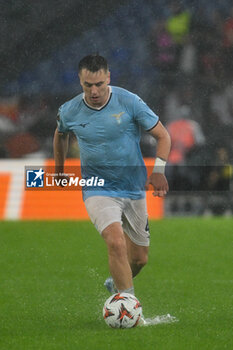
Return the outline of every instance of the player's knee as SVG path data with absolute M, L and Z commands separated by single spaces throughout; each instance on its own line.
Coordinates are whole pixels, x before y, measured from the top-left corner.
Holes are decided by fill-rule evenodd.
M 124 237 L 116 237 L 116 239 L 111 240 L 108 245 L 109 250 L 113 253 L 120 257 L 123 253 L 125 256 L 126 252 L 126 245 L 124 239 Z
M 144 258 L 139 260 L 137 263 L 137 265 L 141 268 L 142 268 L 146 265 L 148 261 L 148 257 L 144 257 Z
M 104 238 L 108 248 L 110 254 L 115 254 L 119 256 L 119 258 L 122 254 L 126 254 L 126 243 L 123 235 L 119 233 L 111 233 L 107 235 L 106 234 Z
M 135 257 L 132 262 L 133 265 L 138 267 L 140 269 L 142 268 L 147 264 L 148 260 L 148 254 L 144 253 L 145 254 L 140 254 L 140 256 Z

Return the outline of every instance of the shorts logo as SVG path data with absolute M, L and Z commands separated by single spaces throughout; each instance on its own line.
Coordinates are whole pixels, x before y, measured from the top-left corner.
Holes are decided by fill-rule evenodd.
M 44 186 L 44 173 L 45 173 L 41 167 L 39 170 L 26 170 L 26 187 L 31 188 L 45 187 Z
M 147 218 L 147 221 L 145 229 L 146 232 L 149 233 L 149 223 Z

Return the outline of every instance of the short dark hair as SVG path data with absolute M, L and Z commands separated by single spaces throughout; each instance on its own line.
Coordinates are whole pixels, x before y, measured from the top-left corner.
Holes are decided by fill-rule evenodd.
M 106 59 L 98 54 L 90 54 L 92 55 L 85 56 L 79 63 L 78 69 L 79 73 L 80 73 L 82 69 L 86 69 L 93 73 L 98 71 L 101 69 L 103 69 L 106 73 L 108 70 L 108 64 Z

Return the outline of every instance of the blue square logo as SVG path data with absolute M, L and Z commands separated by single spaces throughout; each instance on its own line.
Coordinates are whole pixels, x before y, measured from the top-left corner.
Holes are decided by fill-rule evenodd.
M 45 173 L 41 167 L 39 170 L 26 170 L 26 187 L 29 188 L 39 188 L 44 187 L 44 173 Z

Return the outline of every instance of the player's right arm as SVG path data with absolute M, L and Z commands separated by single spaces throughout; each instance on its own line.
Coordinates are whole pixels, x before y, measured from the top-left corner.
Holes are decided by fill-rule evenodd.
M 64 165 L 68 149 L 69 135 L 68 133 L 63 132 L 59 132 L 57 128 L 55 131 L 53 143 L 54 156 L 55 162 L 55 172 L 58 173 L 64 173 Z

